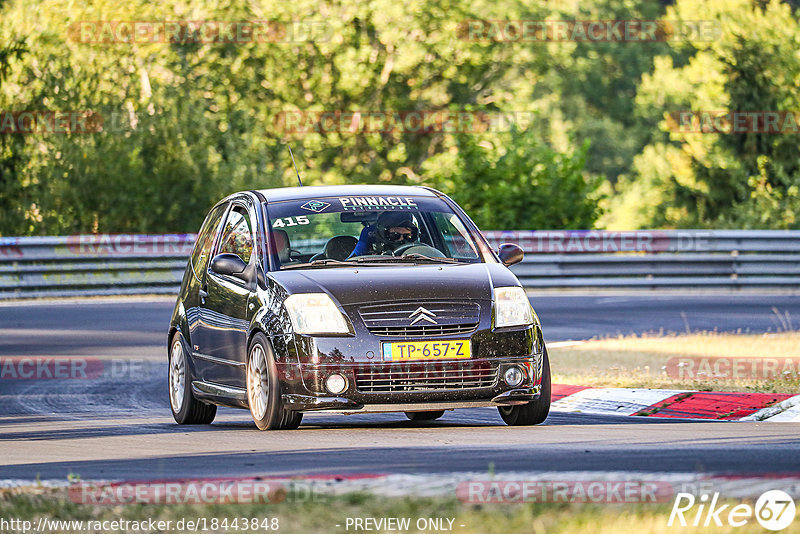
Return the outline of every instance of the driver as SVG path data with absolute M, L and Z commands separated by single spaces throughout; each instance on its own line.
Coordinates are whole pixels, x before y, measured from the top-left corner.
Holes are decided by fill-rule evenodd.
M 366 226 L 362 231 L 357 244 L 350 257 L 374 254 L 393 254 L 395 250 L 402 246 L 416 242 L 419 235 L 418 229 L 414 222 L 411 214 L 407 212 L 386 211 L 381 214 L 374 225 Z

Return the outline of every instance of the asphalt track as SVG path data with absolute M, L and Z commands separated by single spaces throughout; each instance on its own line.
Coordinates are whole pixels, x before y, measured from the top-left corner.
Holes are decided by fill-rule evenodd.
M 258 432 L 244 410 L 220 409 L 213 426 L 181 427 L 172 423 L 166 393 L 165 332 L 173 300 L 161 298 L 8 303 L 0 304 L 0 356 L 93 357 L 118 362 L 114 375 L 90 380 L 2 380 L 0 389 L 0 479 L 65 479 L 70 472 L 86 479 L 138 479 L 219 476 L 284 475 L 346 473 L 404 473 L 574 471 L 636 471 L 674 473 L 766 474 L 800 472 L 800 424 L 673 421 L 553 412 L 544 425 L 528 428 L 507 428 L 493 408 L 449 412 L 436 423 L 410 423 L 401 413 L 347 416 L 308 414 L 297 431 Z M 631 333 L 701 330 L 768 332 L 800 324 L 800 297 L 783 295 L 642 295 L 592 296 L 548 294 L 532 298 L 549 342 Z M 133 359 L 137 367 L 125 367 Z

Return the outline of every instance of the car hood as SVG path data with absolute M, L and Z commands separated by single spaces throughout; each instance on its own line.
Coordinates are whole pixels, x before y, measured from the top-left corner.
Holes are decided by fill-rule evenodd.
M 392 300 L 453 299 L 492 300 L 492 287 L 515 286 L 520 285 L 515 276 L 504 265 L 491 263 L 453 265 L 408 265 L 341 267 L 295 270 L 273 272 L 269 275 L 290 293 L 327 292 L 343 305 L 356 304 Z

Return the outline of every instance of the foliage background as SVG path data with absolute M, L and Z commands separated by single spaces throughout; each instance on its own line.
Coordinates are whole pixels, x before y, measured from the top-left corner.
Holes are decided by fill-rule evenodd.
M 590 4 L 573 1 L 407 0 L 299 0 L 289 3 L 272 0 L 182 0 L 146 1 L 0 0 L 0 110 L 91 110 L 105 117 L 103 133 L 64 135 L 0 134 L 0 235 L 42 235 L 81 232 L 141 232 L 196 231 L 210 204 L 235 190 L 293 185 L 295 179 L 285 144 L 291 143 L 306 184 L 375 183 L 424 184 L 443 189 L 460 203 L 486 229 L 686 227 L 800 228 L 800 166 L 797 135 L 709 135 L 668 133 L 665 116 L 678 110 L 800 110 L 800 35 L 796 7 L 787 2 L 744 0 L 603 0 Z M 660 19 L 671 20 L 714 20 L 722 28 L 718 39 L 640 43 L 508 42 L 466 40 L 459 37 L 459 24 L 467 20 Z M 532 112 L 536 119 L 525 128 L 479 134 L 347 133 L 284 134 L 275 126 L 280 113 L 293 110 L 455 110 Z M 324 21 L 325 35 L 290 42 L 185 44 L 176 43 L 92 44 L 79 42 L 70 32 L 71 23 L 98 20 Z

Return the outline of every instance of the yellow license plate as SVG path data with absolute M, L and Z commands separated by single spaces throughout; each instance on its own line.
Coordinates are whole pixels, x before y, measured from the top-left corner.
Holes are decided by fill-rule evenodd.
M 405 361 L 451 359 L 466 359 L 471 357 L 470 343 L 469 340 L 445 340 L 441 341 L 423 341 L 382 343 L 383 361 Z

